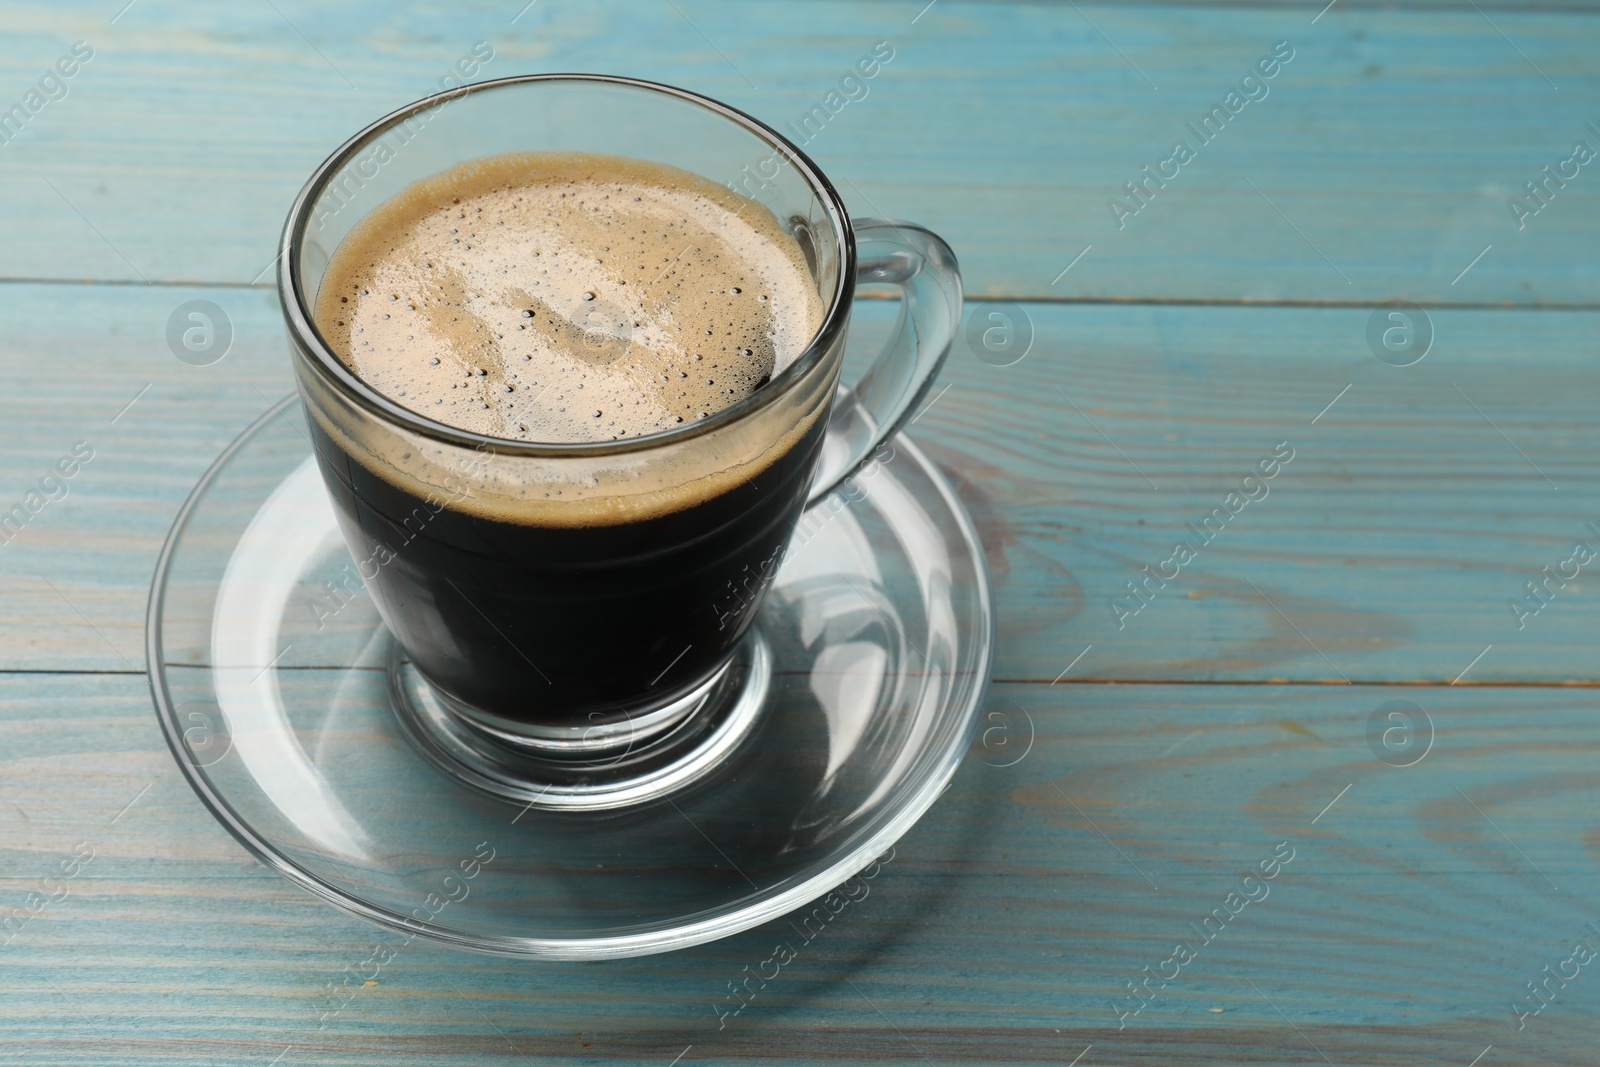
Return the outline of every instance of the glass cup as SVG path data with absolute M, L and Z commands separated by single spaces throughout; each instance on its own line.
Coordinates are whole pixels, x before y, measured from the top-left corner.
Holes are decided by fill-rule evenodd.
M 960 279 L 953 253 L 939 237 L 910 223 L 848 219 L 839 196 L 812 161 L 775 131 L 731 107 L 681 89 L 622 77 L 534 74 L 465 86 L 413 103 L 356 134 L 317 169 L 290 210 L 277 277 L 299 387 L 320 468 L 356 566 L 397 644 L 390 666 L 394 706 L 413 741 L 441 767 L 480 787 L 545 805 L 595 807 L 631 803 L 681 787 L 728 754 L 761 707 L 770 662 L 753 622 L 801 514 L 862 467 L 909 416 L 942 364 L 960 318 Z M 361 217 L 414 182 L 474 158 L 527 151 L 562 151 L 649 159 L 708 177 L 765 206 L 796 239 L 826 314 L 804 353 L 747 398 L 690 424 L 639 438 L 600 443 L 533 443 L 489 437 L 434 421 L 364 383 L 332 352 L 310 313 L 332 252 Z M 901 290 L 901 314 L 890 341 L 851 388 L 839 383 L 854 289 L 861 283 L 885 283 Z M 626 322 L 593 307 L 571 308 L 572 323 L 600 343 L 626 343 Z

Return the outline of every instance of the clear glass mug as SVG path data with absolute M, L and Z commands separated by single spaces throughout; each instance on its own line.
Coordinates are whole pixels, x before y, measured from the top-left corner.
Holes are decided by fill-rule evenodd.
M 955 257 L 943 240 L 914 224 L 848 217 L 839 196 L 812 161 L 774 130 L 733 108 L 682 89 L 625 78 L 594 75 L 532 75 L 473 84 L 421 100 L 371 125 L 338 149 L 313 175 L 293 205 L 284 233 L 278 280 L 298 384 L 322 472 L 349 548 L 398 647 L 390 674 L 402 722 L 427 751 L 450 733 L 459 773 L 501 792 L 558 796 L 560 783 L 655 774 L 706 742 L 722 717 L 759 712 L 764 660 L 752 623 L 801 513 L 857 472 L 904 423 L 935 377 L 959 324 L 962 291 Z M 490 438 L 434 421 L 365 385 L 329 350 L 310 315 L 330 255 L 358 220 L 405 187 L 472 158 L 526 151 L 566 151 L 650 159 L 709 178 L 765 205 L 799 243 L 827 314 L 807 350 L 748 398 L 683 427 L 617 442 L 545 444 Z M 852 298 L 860 283 L 885 283 L 902 290 L 901 314 L 890 340 L 853 387 L 838 383 Z

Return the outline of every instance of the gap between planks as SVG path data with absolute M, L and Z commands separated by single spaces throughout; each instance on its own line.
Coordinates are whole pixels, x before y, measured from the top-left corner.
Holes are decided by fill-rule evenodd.
M 1038 685 L 1049 687 L 1053 685 L 1156 686 L 1214 686 L 1295 687 L 1325 686 L 1350 688 L 1359 687 L 1523 688 L 1538 689 L 1572 688 L 1587 689 L 1600 688 L 1600 680 L 1460 680 L 1453 682 L 1442 679 L 1393 679 L 1385 680 L 1341 679 L 1190 679 L 1089 677 L 1065 678 L 1055 681 L 1045 679 L 994 677 L 990 683 L 997 685 Z
M 1206 297 L 1108 296 L 1101 297 L 1052 294 L 963 294 L 964 304 L 1003 303 L 1066 305 L 1299 308 L 1318 309 L 1354 309 L 1365 310 L 1399 301 L 1399 296 L 1368 299 L 1330 299 L 1294 298 L 1274 299 Z M 97 279 L 41 277 L 0 277 L 0 285 L 215 289 L 272 292 L 276 285 L 228 281 Z M 1429 310 L 1541 311 L 1584 312 L 1600 311 L 1600 303 L 1558 302 L 1518 303 L 1506 301 L 1431 301 L 1426 305 Z M 899 296 L 861 291 L 854 296 L 856 300 L 898 301 Z
M 1097 677 L 1065 678 L 1057 681 L 1041 678 L 994 677 L 990 680 L 993 685 L 1037 685 L 1047 687 L 1054 685 L 1109 686 L 1222 686 L 1289 687 L 1329 686 L 1340 687 L 1449 687 L 1554 689 L 1559 688 L 1600 689 L 1600 680 L 1463 680 L 1452 682 L 1442 679 L 1354 680 L 1334 679 L 1241 679 L 1235 680 L 1120 677 Z M 0 668 L 0 680 L 30 676 L 97 677 L 121 676 L 147 678 L 147 671 L 40 668 Z M 281 670 L 310 671 L 347 670 L 384 671 L 382 666 L 335 667 L 299 665 L 277 668 Z M 779 676 L 809 677 L 809 671 L 774 671 Z M 171 664 L 178 668 L 192 668 L 190 664 Z
M 1589 0 L 1531 0 L 1525 3 L 1514 0 L 1484 0 L 1480 4 L 1469 0 L 1338 0 L 1338 8 L 1426 13 L 1439 12 L 1470 13 L 1486 10 L 1514 14 L 1600 14 L 1600 6 Z M 1114 6 L 1122 8 L 1170 7 L 1189 8 L 1246 9 L 1263 12 L 1280 12 L 1291 14 L 1306 6 L 1293 0 L 1120 0 Z M 1046 3 L 1050 0 L 1019 0 L 1025 6 Z M 1095 0 L 1090 6 L 1099 7 L 1111 6 L 1103 0 Z

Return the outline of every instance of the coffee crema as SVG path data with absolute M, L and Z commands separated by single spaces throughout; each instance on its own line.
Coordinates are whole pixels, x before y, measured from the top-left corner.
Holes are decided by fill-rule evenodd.
M 506 154 L 474 160 L 412 185 L 365 217 L 337 247 L 322 280 L 313 317 L 326 342 L 354 374 L 391 399 L 436 421 L 496 438 L 542 442 L 597 442 L 638 437 L 694 422 L 747 397 L 802 353 L 825 314 L 797 242 L 765 207 L 694 174 L 667 165 L 614 156 L 543 152 Z

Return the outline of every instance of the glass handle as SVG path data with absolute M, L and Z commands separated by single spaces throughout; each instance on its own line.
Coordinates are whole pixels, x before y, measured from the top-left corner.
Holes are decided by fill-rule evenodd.
M 887 283 L 902 289 L 901 311 L 890 339 L 853 387 L 841 384 L 833 406 L 819 463 L 807 504 L 816 503 L 865 466 L 881 446 L 903 426 L 927 392 L 942 365 L 958 329 L 962 310 L 961 280 L 955 254 L 939 236 L 914 223 L 870 218 L 852 220 L 857 248 L 856 284 Z

